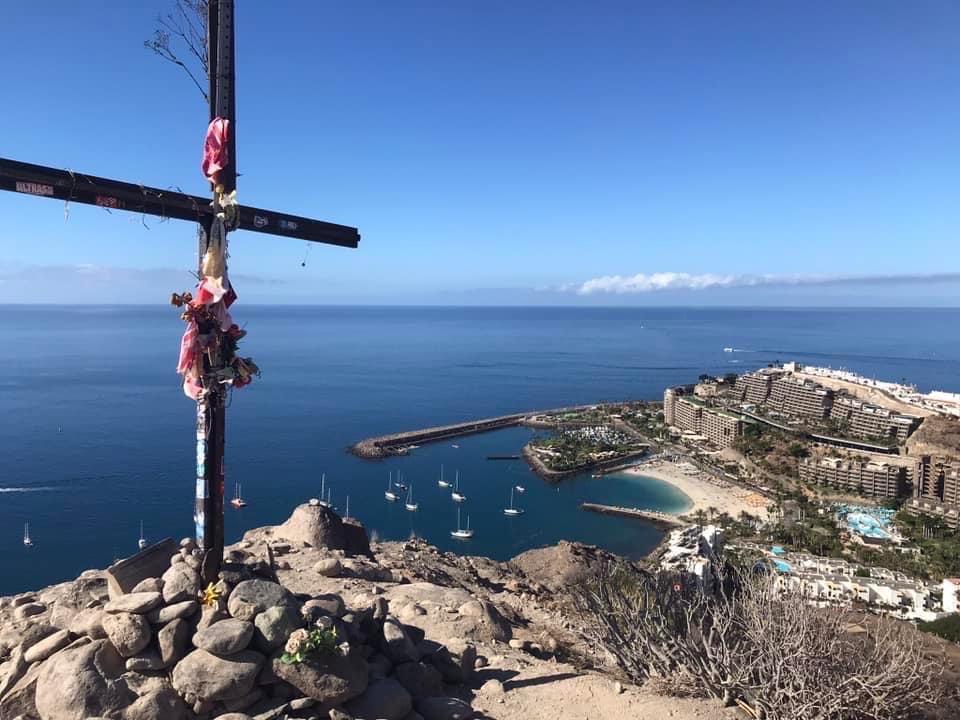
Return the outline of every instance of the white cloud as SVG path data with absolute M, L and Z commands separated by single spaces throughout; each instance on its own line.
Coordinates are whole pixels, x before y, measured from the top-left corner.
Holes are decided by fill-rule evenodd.
M 960 273 L 876 275 L 781 275 L 767 274 L 761 275 L 739 274 L 695 274 L 679 272 L 659 272 L 650 274 L 640 273 L 631 276 L 613 275 L 594 278 L 581 283 L 562 286 L 561 291 L 575 291 L 578 295 L 609 294 L 635 294 L 650 293 L 667 290 L 695 290 L 774 286 L 865 284 L 879 284 L 956 281 L 960 279 Z

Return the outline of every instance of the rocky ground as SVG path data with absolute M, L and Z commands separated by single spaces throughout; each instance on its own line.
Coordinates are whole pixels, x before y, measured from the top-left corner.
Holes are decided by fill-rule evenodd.
M 661 718 L 718 720 L 735 715 L 709 702 L 662 697 L 621 683 L 612 675 L 596 670 L 604 664 L 580 638 L 561 591 L 604 557 L 604 552 L 571 543 L 525 553 L 510 563 L 447 554 L 420 542 L 368 544 L 362 528 L 317 505 L 302 505 L 283 525 L 249 531 L 241 542 L 227 549 L 225 564 L 212 594 L 200 586 L 198 550 L 186 539 L 161 577 L 145 577 L 127 593 L 109 589 L 104 572 L 88 570 L 75 581 L 0 600 L 0 720 L 142 720 L 328 718 L 332 720 L 464 720 L 468 718 Z M 298 664 L 281 659 L 291 635 L 303 627 L 336 631 L 336 644 Z

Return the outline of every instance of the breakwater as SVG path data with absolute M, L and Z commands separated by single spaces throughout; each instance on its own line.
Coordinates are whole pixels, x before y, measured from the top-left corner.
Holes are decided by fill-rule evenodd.
M 635 401 L 623 401 L 615 403 L 602 403 L 533 411 L 476 420 L 362 439 L 349 449 L 356 456 L 368 459 L 378 459 L 391 456 L 406 454 L 413 445 L 432 442 L 524 424 L 536 427 L 552 427 L 556 424 L 542 424 L 533 418 L 539 415 L 561 413 L 577 412 L 599 407 L 613 406 Z
M 629 517 L 643 520 L 664 528 L 670 528 L 681 527 L 686 525 L 676 517 L 662 512 L 632 508 L 584 502 L 579 506 L 583 510 L 603 514 Z

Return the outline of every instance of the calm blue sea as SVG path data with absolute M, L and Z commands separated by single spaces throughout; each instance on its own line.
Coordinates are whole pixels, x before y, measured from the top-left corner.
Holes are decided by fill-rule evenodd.
M 240 512 L 228 508 L 227 541 L 236 540 L 247 528 L 283 521 L 294 505 L 319 492 L 320 474 L 325 471 L 340 509 L 350 495 L 351 513 L 384 538 L 404 538 L 415 532 L 442 547 L 501 559 L 564 538 L 595 543 L 627 555 L 643 555 L 661 535 L 643 523 L 582 513 L 576 507 L 582 499 L 676 510 L 685 506 L 686 498 L 655 480 L 581 477 L 554 488 L 541 483 L 521 462 L 485 460 L 487 454 L 517 454 L 531 432 L 514 429 L 423 447 L 406 458 L 373 463 L 350 457 L 345 448 L 363 436 L 530 409 L 625 398 L 658 399 L 667 385 L 695 380 L 698 374 L 748 370 L 778 359 L 847 367 L 868 375 L 913 381 L 924 389 L 960 389 L 960 310 L 846 310 L 253 307 L 240 304 L 234 317 L 250 331 L 242 347 L 263 368 L 263 378 L 234 395 L 228 418 L 227 485 L 240 481 L 250 506 Z M 148 539 L 190 534 L 194 485 L 194 406 L 180 391 L 174 369 L 182 326 L 173 307 L 1 307 L 0 314 L 0 543 L 4 557 L 0 594 L 46 585 L 135 552 L 141 520 Z M 459 468 L 475 540 L 459 545 L 447 535 L 456 523 L 455 507 L 435 483 L 442 463 L 449 477 Z M 388 471 L 399 471 L 412 481 L 420 510 L 415 516 L 382 500 Z M 511 484 L 526 485 L 521 519 L 502 516 Z M 28 551 L 21 544 L 23 523 L 29 521 L 36 545 Z

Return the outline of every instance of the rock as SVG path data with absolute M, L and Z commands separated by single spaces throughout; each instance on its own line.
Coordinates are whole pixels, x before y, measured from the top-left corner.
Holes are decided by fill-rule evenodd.
M 142 615 L 127 613 L 117 613 L 115 614 L 104 614 L 102 621 L 103 626 L 108 638 L 119 654 L 125 658 L 137 654 L 150 642 L 151 636 L 150 625 Z
M 254 633 L 254 627 L 252 623 L 234 618 L 220 621 L 196 633 L 193 638 L 193 645 L 215 655 L 224 656 L 231 655 L 247 648 Z
M 419 660 L 420 654 L 416 646 L 409 636 L 403 625 L 394 616 L 389 616 L 384 620 L 382 649 L 385 655 L 394 663 L 400 663 Z
M 165 666 L 158 652 L 152 649 L 149 649 L 144 653 L 132 656 L 127 659 L 125 665 L 126 670 L 138 672 L 157 670 L 163 669 Z
M 26 650 L 24 656 L 24 660 L 28 663 L 40 662 L 46 659 L 70 643 L 71 637 L 69 631 L 65 630 L 55 632 Z
M 165 603 L 172 604 L 187 600 L 195 600 L 201 588 L 201 579 L 195 570 L 187 565 L 182 564 L 172 565 L 162 576 L 163 586 L 162 596 Z
M 92 608 L 80 611 L 73 619 L 68 628 L 69 632 L 76 636 L 88 636 L 94 639 L 101 639 L 106 638 L 106 633 L 103 627 L 102 620 L 104 616 L 103 610 L 98 608 Z
M 368 670 L 370 677 L 377 678 L 385 678 L 390 675 L 393 669 L 393 665 L 389 659 L 381 653 L 377 653 L 368 659 Z
M 128 613 L 141 614 L 146 613 L 160 605 L 163 600 L 161 593 L 156 591 L 138 592 L 119 596 L 119 597 L 108 602 L 103 608 L 106 613 L 119 613 L 124 612 Z
M 368 535 L 363 525 L 355 518 L 343 519 L 342 524 L 344 536 L 345 546 L 344 550 L 346 554 L 351 556 L 362 555 L 372 557 Z
M 339 560 L 335 558 L 328 558 L 318 561 L 314 566 L 314 570 L 320 575 L 325 577 L 336 578 L 340 576 L 342 571 L 342 566 Z
M 252 579 L 239 583 L 230 594 L 227 606 L 230 615 L 241 620 L 252 620 L 259 613 L 271 607 L 283 605 L 292 605 L 292 599 L 288 592 L 278 583 L 262 579 Z
M 488 695 L 497 696 L 505 694 L 505 689 L 502 682 L 496 679 L 492 679 L 487 681 L 481 686 L 480 691 L 481 694 Z
M 188 618 L 194 615 L 199 607 L 199 603 L 195 600 L 186 600 L 164 607 L 157 608 L 147 614 L 148 621 L 152 624 L 164 625 L 177 618 Z
M 373 602 L 373 617 L 377 620 L 382 620 L 386 618 L 389 613 L 389 603 L 387 599 L 383 597 L 376 597 Z
M 39 675 L 43 665 L 39 664 L 34 664 L 5 692 L 0 700 L 0 718 L 14 718 L 18 717 L 31 719 L 37 717 L 36 698 L 36 688 Z
M 616 680 L 612 685 L 613 692 L 618 695 L 624 693 L 624 687 L 622 683 Z
M 439 670 L 433 666 L 420 662 L 409 662 L 395 666 L 395 679 L 415 698 L 443 695 L 443 678 Z
M 344 709 L 357 720 L 401 720 L 412 710 L 412 698 L 400 683 L 393 679 L 389 678 L 373 682 L 361 696 L 345 704 Z
M 321 614 L 338 618 L 343 616 L 346 611 L 345 605 L 341 597 L 335 594 L 322 594 L 314 597 L 304 603 L 304 610 L 311 608 L 317 608 Z
M 163 583 L 160 578 L 152 577 L 144 579 L 138 583 L 131 589 L 131 593 L 150 592 L 162 592 Z
M 82 720 L 91 716 L 113 716 L 132 703 L 135 697 L 121 677 L 124 670 L 124 662 L 111 643 L 106 640 L 97 640 L 75 648 L 68 648 L 56 654 L 40 666 L 36 687 L 36 705 L 39 717 L 45 720 Z
M 28 594 L 20 595 L 13 598 L 12 603 L 12 607 L 17 608 L 27 604 L 34 603 L 37 601 L 36 595 L 29 593 Z
M 157 633 L 158 647 L 161 660 L 163 667 L 170 667 L 185 656 L 190 638 L 190 627 L 188 621 L 178 617 L 162 627 Z
M 458 638 L 453 638 L 446 641 L 446 649 L 459 663 L 464 679 L 468 677 L 474 668 L 477 656 L 476 647 L 462 639 Z
M 264 696 L 263 691 L 255 687 L 252 691 L 237 699 L 233 700 L 227 700 L 223 702 L 224 708 L 228 711 L 233 712 L 245 710 L 261 700 Z
M 177 693 L 168 687 L 149 692 L 140 697 L 123 712 L 123 720 L 185 720 L 188 716 L 188 709 Z
M 367 687 L 368 679 L 366 662 L 358 655 L 353 654 L 347 655 L 336 654 L 312 659 L 306 662 L 297 664 L 286 664 L 279 659 L 279 655 L 275 655 L 272 662 L 272 669 L 275 676 L 289 683 L 305 695 L 327 705 L 338 705 L 362 694 Z
M 24 658 L 24 650 L 19 646 L 14 648 L 8 661 L 0 666 L 0 670 L 4 671 L 0 675 L 0 698 L 3 698 L 9 689 L 16 685 L 16 684 L 28 670 L 28 664 Z
M 197 622 L 197 630 L 203 630 L 220 621 L 227 619 L 230 616 L 225 612 L 216 608 L 202 607 L 200 619 Z
M 429 662 L 439 671 L 445 682 L 452 684 L 459 684 L 465 681 L 466 674 L 459 661 L 455 659 L 445 646 L 431 641 L 426 641 L 419 646 L 424 659 Z
M 217 715 L 217 720 L 254 720 L 248 715 L 243 713 L 237 712 L 231 712 L 221 715 Z
M 17 607 L 14 614 L 17 619 L 22 620 L 32 616 L 39 615 L 46 611 L 46 607 L 44 604 L 36 602 L 30 602 Z
M 287 606 L 277 606 L 268 609 L 257 615 L 254 620 L 255 629 L 254 634 L 254 644 L 257 649 L 267 654 L 271 653 L 285 644 L 289 635 L 295 630 L 304 626 L 303 620 L 300 615 Z
M 316 701 L 312 698 L 298 698 L 290 701 L 289 706 L 290 706 L 290 710 L 294 712 L 311 708 L 316 705 Z
M 180 549 L 186 550 L 189 554 L 198 547 L 194 538 L 188 537 L 184 537 L 179 541 L 179 545 Z
M 416 710 L 423 716 L 424 720 L 468 720 L 473 717 L 473 708 L 466 702 L 457 698 L 445 697 L 431 697 L 420 700 L 416 703 Z
M 340 549 L 346 549 L 346 536 L 341 519 L 336 513 L 329 509 L 319 505 L 304 504 L 295 508 L 289 519 L 275 529 L 276 535 L 294 543 L 304 543 L 315 548 Z
M 253 689 L 264 658 L 261 654 L 248 650 L 241 651 L 228 658 L 221 658 L 202 649 L 196 649 L 177 664 L 172 674 L 172 682 L 175 689 L 183 696 L 189 693 L 202 700 L 212 701 L 236 699 L 245 695 Z

